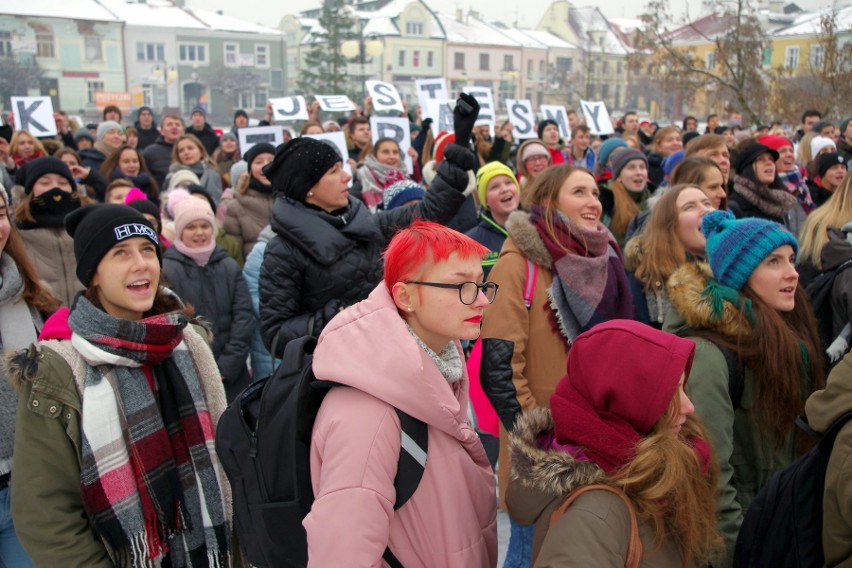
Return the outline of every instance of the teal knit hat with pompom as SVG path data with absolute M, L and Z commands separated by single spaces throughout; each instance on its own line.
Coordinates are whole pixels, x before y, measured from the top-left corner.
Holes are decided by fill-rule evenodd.
M 772 251 L 784 245 L 790 245 L 797 256 L 798 243 L 794 235 L 782 225 L 768 220 L 756 218 L 737 219 L 729 211 L 712 211 L 703 217 L 701 227 L 706 239 L 707 257 L 715 279 L 722 284 L 736 290 L 741 290 L 753 272 Z

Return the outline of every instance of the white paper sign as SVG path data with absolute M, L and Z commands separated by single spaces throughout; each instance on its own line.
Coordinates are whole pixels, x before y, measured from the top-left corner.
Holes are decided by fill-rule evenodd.
M 347 112 L 355 110 L 356 106 L 346 95 L 315 95 L 315 99 L 319 102 L 321 110 L 329 112 Z
M 604 135 L 613 134 L 614 130 L 611 121 L 610 116 L 603 101 L 585 101 L 581 100 L 581 107 L 587 123 L 592 134 L 599 135 Z
M 522 100 L 507 99 L 506 104 L 507 105 L 508 117 L 514 128 L 513 137 L 520 139 L 527 139 L 537 137 L 535 117 L 530 99 Z
M 54 113 L 51 98 L 47 96 L 40 97 L 11 97 L 16 130 L 25 130 L 36 137 L 57 135 L 57 127 L 53 117 Z
M 404 159 L 409 172 L 413 172 L 412 158 L 408 155 L 408 151 L 411 147 L 410 124 L 407 117 L 383 117 L 373 115 L 370 119 L 372 141 L 374 145 L 380 138 L 392 138 L 399 144 L 401 153 Z
M 452 102 L 448 100 L 428 100 L 425 109 L 424 117 L 432 118 L 433 121 L 431 125 L 433 136 L 437 136 L 441 132 L 453 132 L 454 128 L 453 123 L 453 111 Z
M 415 87 L 420 107 L 425 111 L 428 106 L 429 101 L 438 100 L 446 100 L 450 98 L 448 92 L 445 78 L 431 78 L 429 79 L 419 79 L 415 80 Z
M 559 105 L 540 105 L 543 119 L 547 119 L 555 121 L 557 123 L 560 136 L 565 142 L 570 141 L 571 133 L 568 120 L 566 107 Z
M 304 96 L 294 96 L 269 99 L 273 109 L 273 114 L 274 120 L 279 121 L 309 120 L 309 116 Z
M 386 111 L 393 110 L 404 111 L 402 100 L 398 91 L 392 84 L 380 81 L 366 81 L 365 84 L 369 93 L 372 98 L 372 106 L 375 111 Z
M 347 159 L 348 157 L 345 134 L 341 131 L 318 134 L 305 134 L 304 137 L 313 138 L 319 140 L 324 140 L 335 145 L 343 160 L 343 170 L 353 176 L 353 173 Z M 352 187 L 352 178 L 349 182 L 349 187 Z
M 259 143 L 269 143 L 276 147 L 283 143 L 283 127 L 279 125 L 271 125 L 273 126 L 247 127 L 238 129 L 239 144 L 241 152 L 245 155 L 252 146 Z
M 467 86 L 463 91 L 473 96 L 478 102 L 480 106 L 479 114 L 475 126 L 488 125 L 492 128 L 496 119 L 492 92 L 491 88 L 471 86 Z

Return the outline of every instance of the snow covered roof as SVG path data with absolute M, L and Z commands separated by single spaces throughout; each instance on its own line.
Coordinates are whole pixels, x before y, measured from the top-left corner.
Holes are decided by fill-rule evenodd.
M 281 31 L 238 19 L 222 15 L 211 11 L 200 9 L 186 9 L 207 25 L 210 29 L 218 31 L 226 31 L 246 33 L 254 33 L 274 35 L 282 35 Z
M 462 23 L 455 17 L 439 13 L 438 17 L 446 32 L 447 43 L 455 43 L 502 46 L 520 48 L 521 44 L 507 36 L 500 30 L 487 24 L 473 15 L 467 14 L 462 17 Z
M 501 22 L 490 22 L 489 24 L 518 44 L 526 48 L 539 49 L 546 49 L 546 45 L 519 29 L 507 26 Z
M 821 25 L 821 18 L 825 15 L 830 15 L 831 9 L 821 11 L 798 15 L 791 25 L 775 31 L 772 35 L 784 37 L 789 36 L 809 36 L 818 35 L 822 32 Z M 839 33 L 848 32 L 852 27 L 852 6 L 848 6 L 843 8 L 838 9 L 836 15 L 836 28 Z
M 109 10 L 94 0 L 63 0 L 59 3 L 55 0 L 28 0 L 24 1 L 4 0 L 0 11 L 3 15 L 60 18 L 90 21 L 118 22 L 122 20 Z
M 616 55 L 627 55 L 630 51 L 617 35 L 599 9 L 593 6 L 570 8 L 569 13 L 569 20 L 577 35 L 584 43 L 583 48 L 588 52 Z
M 729 15 L 721 15 L 711 14 L 702 17 L 695 21 L 687 24 L 668 33 L 668 37 L 674 44 L 694 42 L 702 43 L 709 41 L 714 41 L 717 37 L 726 33 L 733 25 L 732 17 Z
M 548 31 L 530 30 L 520 30 L 525 34 L 531 37 L 537 41 L 550 48 L 569 49 L 577 49 L 577 46 L 563 39 Z
M 127 2 L 120 0 L 100 0 L 101 3 L 131 27 L 135 26 L 146 27 L 192 29 L 202 30 L 209 28 L 204 23 L 187 11 L 177 6 L 173 2 L 166 0 L 149 0 L 145 3 Z

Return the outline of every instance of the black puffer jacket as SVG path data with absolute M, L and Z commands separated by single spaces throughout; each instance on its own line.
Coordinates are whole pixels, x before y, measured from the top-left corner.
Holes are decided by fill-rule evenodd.
M 250 379 L 246 362 L 256 321 L 246 281 L 238 264 L 219 245 L 215 248 L 207 264 L 203 268 L 172 246 L 165 253 L 163 259 L 163 270 L 170 286 L 183 301 L 192 305 L 197 314 L 209 320 L 213 326 L 212 350 L 223 378 L 228 401 L 232 401 L 249 383 Z
M 193 135 L 200 141 L 207 151 L 208 155 L 212 156 L 213 152 L 218 148 L 220 141 L 219 137 L 210 124 L 206 122 L 201 130 L 196 130 L 191 125 L 185 129 L 185 133 Z
M 318 335 L 328 321 L 344 307 L 365 299 L 384 275 L 380 254 L 396 231 L 407 226 L 416 218 L 444 223 L 451 219 L 465 199 L 463 192 L 468 182 L 467 172 L 445 160 L 423 201 L 416 204 L 371 214 L 364 204 L 350 195 L 349 206 L 332 214 L 279 195 L 273 205 L 271 226 L 277 235 L 268 243 L 260 273 L 259 285 L 261 334 L 265 345 L 271 350 L 274 342 L 276 355 L 281 356 L 287 341 L 306 335 Z
M 167 143 L 161 135 L 156 141 L 145 149 L 142 154 L 150 172 L 156 180 L 159 187 L 164 190 L 167 188 L 164 184 L 165 176 L 169 173 L 169 169 L 172 159 L 173 144 Z

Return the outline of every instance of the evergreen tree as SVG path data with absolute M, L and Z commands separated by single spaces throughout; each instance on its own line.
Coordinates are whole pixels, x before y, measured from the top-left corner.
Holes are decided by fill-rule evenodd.
M 352 31 L 356 19 L 344 8 L 342 0 L 325 0 L 319 19 L 321 30 L 313 34 L 312 46 L 305 57 L 298 82 L 299 91 L 303 94 L 328 94 L 332 95 L 343 94 L 351 95 L 349 87 L 350 83 L 347 73 L 348 60 L 341 52 L 342 43 L 355 37 Z

